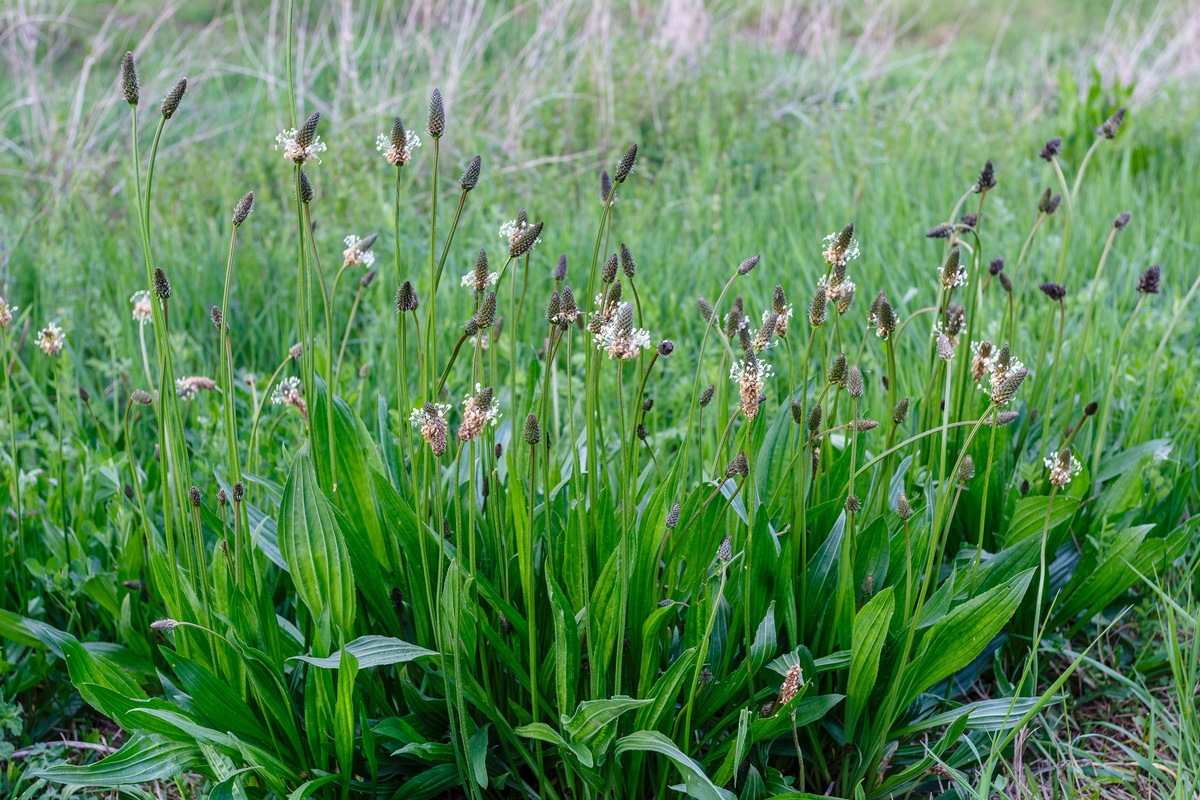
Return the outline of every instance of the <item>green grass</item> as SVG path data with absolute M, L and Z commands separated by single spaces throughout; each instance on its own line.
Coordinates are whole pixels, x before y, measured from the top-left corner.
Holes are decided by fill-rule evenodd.
M 901 2 L 877 18 L 855 4 L 779 22 L 790 6 L 711 7 L 707 32 L 641 7 L 610 8 L 612 25 L 566 3 L 488 11 L 477 21 L 425 11 L 356 16 L 344 31 L 332 9 L 316 8 L 297 26 L 299 117 L 321 110 L 322 164 L 311 164 L 313 236 L 298 238 L 293 169 L 271 145 L 289 118 L 282 3 L 248 16 L 187 3 L 147 37 L 155 9 L 83 5 L 64 21 L 16 18 L 41 34 L 4 43 L 15 69 L 0 79 L 1 173 L 0 255 L 8 303 L 21 306 L 3 340 L 15 349 L 5 431 L 0 742 L 20 751 L 0 769 L 0 791 L 27 798 L 84 785 L 172 783 L 183 796 L 286 797 L 306 784 L 318 796 L 659 797 L 683 781 L 693 797 L 769 797 L 804 790 L 873 797 L 1054 788 L 1068 797 L 1113 792 L 1191 796 L 1200 733 L 1186 687 L 1195 685 L 1197 429 L 1194 299 L 1196 96 L 1164 66 L 1125 85 L 1091 74 L 1091 57 L 1138 38 L 1163 53 L 1172 34 L 1149 23 L 1175 6 L 1114 9 L 1145 25 L 1102 33 L 1087 22 L 1109 7 L 1024 3 L 964 12 Z M 581 308 L 590 313 L 589 272 L 625 241 L 636 259 L 636 325 L 676 345 L 670 357 L 642 356 L 620 371 L 581 328 L 559 336 L 541 320 L 561 252 Z M 971 283 L 953 296 L 969 313 L 949 383 L 928 335 L 948 240 L 924 237 L 970 188 L 986 158 L 997 166 L 978 233 L 960 232 Z M 762 354 L 775 367 L 757 416 L 740 415 L 722 320 L 739 294 L 753 328 L 779 283 L 795 310 L 785 341 Z M 139 45 L 141 181 L 162 95 L 181 73 L 193 79 L 157 155 L 148 233 L 139 228 L 127 108 L 114 81 L 121 52 Z M 972 429 L 989 404 L 967 373 L 970 338 L 1011 346 L 1029 370 L 1008 427 Z M 445 91 L 449 121 L 441 143 L 435 256 L 445 241 L 463 167 L 479 152 L 484 176 L 467 198 L 434 302 L 428 273 L 434 144 L 424 128 L 429 89 Z M 851 220 L 862 254 L 847 265 L 859 296 L 811 335 L 805 312 L 825 265 L 822 238 Z M 1099 143 L 1073 204 L 1044 220 L 1018 265 L 1042 190 L 1060 183 L 1038 150 L 1059 135 L 1068 186 L 1104 118 L 1129 103 L 1117 141 Z M 459 283 L 482 247 L 490 254 L 503 325 L 498 346 L 447 360 L 477 304 Z M 333 294 L 328 328 L 320 292 L 297 279 L 298 243 L 333 276 L 348 233 L 378 233 L 374 282 L 353 266 Z M 169 332 L 131 320 L 130 294 L 147 286 L 144 246 L 170 277 Z M 458 443 L 459 403 L 477 382 L 494 386 L 503 418 L 471 446 Z M 399 181 L 373 145 L 396 113 L 425 140 Z M 131 405 L 147 374 L 213 376 L 224 390 Z M 447 455 L 435 459 L 406 418 L 426 399 L 452 404 Z M 523 207 L 546 227 L 531 258 L 506 265 L 498 227 Z M 603 229 L 597 178 L 637 141 L 637 164 Z M 818 471 L 788 405 L 819 401 L 825 411 Z M 303 379 L 308 416 L 265 400 L 275 371 Z M 867 307 L 882 288 L 905 326 L 884 344 L 866 323 Z M 1083 468 L 1069 485 L 1052 488 L 1042 462 L 1070 440 Z M 233 205 L 250 189 L 258 204 L 238 233 L 233 283 L 224 282 Z M 824 378 L 839 349 L 864 376 L 861 400 Z M 209 313 L 228 290 L 231 392 Z M 61 737 L 108 745 L 116 725 L 127 750 L 95 768 L 96 749 L 40 746 Z M 68 331 L 63 357 L 49 360 L 33 346 L 37 330 L 55 319 Z M 762 262 L 731 284 L 708 331 L 696 297 L 716 303 L 739 262 L 757 252 Z M 322 381 L 345 328 L 349 336 L 333 414 Z M 1011 337 L 1002 290 L 985 265 L 1001 256 L 1015 284 Z M 397 318 L 392 299 L 400 279 L 415 283 L 420 309 Z M 1114 239 L 1100 281 L 1091 280 L 1117 212 L 1134 218 Z M 553 437 L 531 449 L 520 438 L 530 412 Z M 1038 282 L 1066 284 L 1064 327 Z M 1162 293 L 1140 296 L 1137 276 L 1161 262 Z M 244 472 L 247 506 L 216 503 Z M 383 663 L 365 661 L 364 636 L 385 636 Z M 316 338 L 300 361 L 286 355 L 308 329 Z M 713 482 L 741 449 L 749 468 Z M 778 697 L 795 667 L 802 677 L 797 698 Z M 909 523 L 894 512 L 902 489 L 917 512 Z M 898 397 L 913 398 L 907 420 L 891 423 Z M 858 416 L 883 423 L 859 434 L 843 427 Z M 699 411 L 695 392 L 711 381 L 716 399 Z M 188 624 L 159 633 L 148 625 L 166 616 Z M 969 454 L 976 470 L 964 483 L 952 477 Z M 590 445 L 604 469 L 578 470 Z M 1070 435 L 1090 400 L 1101 410 Z M 715 556 L 728 535 L 732 564 Z

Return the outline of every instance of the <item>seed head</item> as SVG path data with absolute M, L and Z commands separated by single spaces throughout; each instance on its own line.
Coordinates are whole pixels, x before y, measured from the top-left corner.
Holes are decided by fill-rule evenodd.
M 373 270 L 369 270 L 360 281 L 360 286 L 364 289 L 369 287 L 375 278 L 377 273 Z
M 539 240 L 544 226 L 544 222 L 538 222 L 531 225 L 527 225 L 519 230 L 519 231 L 510 242 L 510 257 L 515 259 L 527 254 Z
M 837 301 L 836 305 L 839 315 L 844 315 L 849 309 L 854 299 L 856 291 L 856 285 L 852 282 L 847 281 L 843 283 Z
M 847 360 L 844 353 L 839 353 L 829 370 L 827 375 L 827 379 L 830 384 L 835 384 L 842 387 L 846 386 L 847 376 Z
M 975 471 L 975 467 L 973 459 L 970 455 L 965 455 L 962 460 L 957 475 L 959 482 L 963 483 L 967 483 L 974 477 Z
M 201 492 L 198 487 L 192 485 L 189 490 L 189 499 L 193 507 L 198 508 L 200 507 L 202 499 Z
M 852 494 L 847 496 L 844 506 L 847 513 L 857 513 L 861 508 L 861 501 L 856 495 Z
M 741 295 L 737 295 L 731 305 L 730 312 L 727 314 L 725 322 L 725 332 L 727 337 L 732 340 L 737 337 L 738 333 L 746 324 L 743 307 L 743 299 Z
M 642 411 L 643 415 L 647 414 L 653 409 L 655 402 L 654 398 L 648 397 L 643 400 L 642 407 Z
M 675 346 L 673 342 L 667 338 L 659 342 L 656 352 L 661 357 L 669 357 L 674 352 Z
M 879 423 L 875 420 L 864 418 L 856 419 L 852 424 L 853 428 L 859 432 L 866 432 L 874 429 L 878 427 Z
M 758 264 L 761 258 L 761 254 L 757 254 L 745 260 L 740 264 L 737 270 L 737 274 L 740 276 L 744 276 L 753 270 Z
M 711 305 L 703 296 L 698 296 L 697 301 L 701 313 L 702 319 L 706 322 L 711 322 L 714 316 L 714 310 Z
M 636 263 L 631 252 L 623 241 L 620 245 L 620 266 L 623 273 L 630 279 L 634 277 L 636 270 Z
M 1051 282 L 1039 283 L 1039 289 L 1048 297 L 1054 301 L 1061 301 L 1065 296 L 1066 289 L 1063 285 Z
M 1059 193 L 1055 193 L 1047 202 L 1045 211 L 1047 215 L 1052 215 L 1056 212 L 1060 205 L 1062 200 L 1062 195 Z
M 492 327 L 495 322 L 497 307 L 497 301 L 495 292 L 489 292 L 485 297 L 480 306 L 475 316 L 479 328 L 485 330 Z
M 1090 401 L 1085 407 L 1084 412 L 1086 416 L 1093 416 L 1097 413 L 1098 409 L 1098 403 L 1095 401 Z
M 850 247 L 853 241 L 854 227 L 854 223 L 848 223 L 839 234 L 834 243 L 836 250 L 842 253 L 846 253 Z
M 125 99 L 129 105 L 136 107 L 139 103 L 140 87 L 135 62 L 132 52 L 127 51 L 121 61 L 121 75 L 122 89 Z
M 479 326 L 478 321 L 475 315 L 473 315 L 463 324 L 464 335 L 468 337 L 476 336 L 479 331 Z
M 898 426 L 904 423 L 909 412 L 911 402 L 909 397 L 905 396 L 898 401 L 893 410 L 892 415 L 893 423 Z
M 472 282 L 474 290 L 481 295 L 492 282 L 489 270 L 489 264 L 487 255 L 485 249 L 480 249 L 477 254 L 472 273 Z
M 1131 220 L 1131 212 L 1127 211 L 1123 211 L 1114 219 L 1113 226 L 1116 230 L 1120 231 L 1125 229 Z
M 991 261 L 988 268 L 989 274 L 994 276 L 997 275 L 1003 271 L 1005 263 L 1003 258 L 996 258 Z
M 811 435 L 815 436 L 818 432 L 820 428 L 823 416 L 822 408 L 820 404 L 815 404 L 810 412 L 807 423 L 808 429 Z
M 553 322 L 557 319 L 561 309 L 561 297 L 558 291 L 553 291 L 546 308 L 546 319 Z
M 973 213 L 967 213 L 960 216 L 959 225 L 968 228 L 976 228 L 978 221 L 978 215 Z
M 480 177 L 481 169 L 481 156 L 476 155 L 472 160 L 460 178 L 460 184 L 461 190 L 465 193 L 472 191 L 477 185 Z
M 726 536 L 719 545 L 717 553 L 717 560 L 723 565 L 727 564 L 732 561 L 733 557 L 731 537 Z
M 665 517 L 665 527 L 669 529 L 673 529 L 677 526 L 680 516 L 681 507 L 679 502 L 675 501 Z
M 732 461 L 728 464 L 725 470 L 725 478 L 746 477 L 749 473 L 749 466 L 747 457 L 744 451 L 739 451 Z
M 303 152 L 315 143 L 320 117 L 320 112 L 314 112 L 305 121 L 296 134 L 295 145 Z
M 314 200 L 314 193 L 312 185 L 309 178 L 304 170 L 300 170 L 299 176 L 300 192 L 300 198 L 302 203 L 307 206 Z
M 797 399 L 792 399 L 790 403 L 790 411 L 794 423 L 799 425 L 804 423 L 803 406 Z
M 1002 407 L 1008 404 L 1013 398 L 1028 374 L 1028 370 L 1022 367 L 1009 373 L 993 394 L 993 403 L 998 407 Z
M 150 629 L 159 632 L 168 632 L 172 631 L 180 625 L 180 623 L 172 619 L 160 619 L 150 623 Z
M 416 409 L 410 417 L 410 420 L 414 426 L 418 427 L 422 438 L 426 441 L 435 457 L 439 457 L 446 452 L 448 426 L 443 415 L 443 409 L 449 409 L 445 406 L 440 407 L 427 401 L 421 409 Z
M 965 308 L 957 304 L 950 304 L 946 307 L 944 326 L 946 334 L 951 337 L 957 337 L 963 330 L 965 326 Z
M 245 221 L 253 210 L 255 201 L 255 196 L 253 190 L 245 194 L 241 200 L 237 203 L 232 220 L 234 227 L 240 227 Z
M 1015 411 L 999 411 L 996 415 L 994 422 L 994 426 L 1004 426 L 1009 424 L 1014 421 L 1019 417 L 1019 413 Z
M 427 129 L 430 136 L 436 139 L 440 138 L 444 134 L 445 118 L 443 99 L 439 89 L 435 88 L 430 96 L 427 123 Z
M 898 319 L 886 296 L 885 291 L 881 289 L 872 304 L 868 316 L 868 323 L 876 326 L 876 333 L 879 338 L 887 340 L 898 325 Z
M 899 496 L 897 506 L 897 513 L 902 521 L 906 521 L 913 516 L 913 510 L 910 505 L 905 494 L 902 492 Z
M 701 408 L 705 407 L 712 401 L 715 390 L 715 384 L 710 384 L 701 391 L 699 398 L 699 404 Z
M 187 78 L 185 77 L 180 79 L 168 93 L 163 100 L 161 106 L 161 112 L 163 117 L 169 121 L 178 108 L 183 98 L 187 88 Z
M 396 294 L 396 304 L 397 312 L 402 314 L 410 311 L 414 311 L 418 306 L 418 299 L 414 289 L 410 281 L 406 279 L 399 287 Z
M 1096 130 L 1097 135 L 1102 136 L 1106 139 L 1110 140 L 1115 139 L 1116 135 L 1124 120 L 1126 114 L 1126 110 L 1123 106 L 1113 114 L 1099 127 Z
M 153 400 L 153 396 L 148 392 L 144 390 L 134 390 L 130 396 L 130 400 L 135 404 L 148 406 L 152 404 Z
M 819 284 L 809 307 L 809 319 L 810 325 L 814 328 L 819 327 L 826 321 L 828 316 L 827 305 L 827 291 L 825 286 Z
M 1161 270 L 1159 265 L 1155 264 L 1147 268 L 1140 276 L 1137 286 L 1137 292 L 1144 294 L 1155 294 L 1159 293 L 1161 280 Z
M 552 277 L 556 281 L 562 281 L 566 279 L 568 266 L 567 263 L 567 256 L 563 253 L 559 258 L 554 269 Z
M 926 231 L 925 237 L 933 239 L 945 239 L 950 237 L 954 230 L 953 224 L 943 222 L 938 224 Z
M 795 698 L 799 692 L 803 680 L 801 667 L 798 665 L 792 665 L 786 674 L 777 699 L 777 706 L 781 706 L 785 705 Z
M 1011 294 L 1013 287 L 1011 280 L 1006 272 L 1000 272 L 998 276 L 998 280 L 1003 290 Z
M 783 315 L 787 310 L 787 302 L 785 293 L 781 285 L 777 284 L 774 290 L 772 300 L 772 309 L 778 314 Z
M 853 365 L 849 369 L 846 380 L 846 389 L 850 397 L 854 398 L 858 398 L 863 395 L 864 387 L 861 372 L 857 365 Z
M 165 300 L 171 296 L 171 286 L 165 272 L 162 268 L 155 268 L 153 275 L 154 288 L 157 295 L 160 299 Z
M 637 144 L 632 144 L 626 151 L 619 160 L 613 177 L 616 184 L 621 184 L 626 180 L 635 167 L 638 152 L 638 148 Z
M 639 423 L 635 429 L 635 433 L 638 439 L 644 441 L 647 437 L 647 430 L 644 424 Z
M 602 266 L 601 273 L 602 282 L 606 283 L 612 283 L 616 277 L 618 265 L 618 258 L 616 253 L 612 253 L 606 260 Z
M 1049 162 L 1056 158 L 1061 152 L 1063 141 L 1061 137 L 1056 137 L 1047 141 L 1040 152 L 1040 158 Z
M 539 443 L 541 439 L 541 434 L 539 422 L 535 414 L 529 413 L 525 421 L 523 431 L 524 441 L 531 446 Z
M 210 312 L 210 317 L 214 325 L 219 332 L 222 328 L 222 311 L 217 305 L 212 305 Z
M 995 173 L 994 167 L 992 162 L 989 158 L 985 163 L 980 172 L 979 177 L 975 185 L 974 189 L 976 193 L 984 192 L 993 188 L 996 186 Z
M 965 285 L 967 281 L 966 268 L 961 262 L 961 252 L 959 246 L 954 246 L 950 250 L 941 269 L 940 277 L 942 286 L 947 289 Z
M 936 349 L 939 358 L 944 361 L 948 361 L 953 358 L 955 350 L 955 341 L 944 333 L 937 336 Z
M 602 204 L 608 203 L 613 191 L 613 183 L 607 169 L 602 169 L 600 175 L 600 199 Z

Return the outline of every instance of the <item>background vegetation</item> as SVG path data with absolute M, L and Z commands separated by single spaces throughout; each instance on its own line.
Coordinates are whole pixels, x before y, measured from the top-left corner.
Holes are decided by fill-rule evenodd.
M 742 258 L 762 252 L 758 270 L 736 284 L 753 322 L 779 282 L 794 305 L 792 351 L 807 333 L 804 310 L 822 273 L 822 237 L 853 219 L 863 254 L 850 267 L 860 289 L 850 339 L 856 349 L 870 297 L 883 288 L 903 320 L 929 303 L 946 241 L 925 239 L 992 159 L 1000 184 L 987 196 L 984 257 L 1017 262 L 1043 190 L 1059 182 L 1037 153 L 1051 136 L 1063 137 L 1063 163 L 1077 169 L 1101 122 L 1119 106 L 1130 110 L 1117 142 L 1091 160 L 1085 189 L 1075 197 L 1064 280 L 1069 294 L 1055 431 L 1113 387 L 1103 496 L 1076 482 L 1083 509 L 1059 530 L 1085 566 L 1111 561 L 1117 593 L 1062 612 L 1040 609 L 1054 624 L 1041 643 L 1040 684 L 1024 681 L 1033 598 L 977 662 L 891 730 L 911 727 L 896 758 L 925 768 L 904 790 L 967 792 L 986 775 L 1009 797 L 1024 791 L 1191 796 L 1198 752 L 1194 511 L 1198 502 L 1195 292 L 1200 115 L 1195 88 L 1200 15 L 1189 2 L 974 3 L 902 2 L 621 3 L 550 0 L 516 5 L 420 2 L 400 6 L 298 5 L 296 107 L 322 113 L 323 163 L 314 168 L 313 247 L 334 263 L 345 235 L 379 233 L 380 278 L 361 292 L 338 392 L 385 451 L 378 404 L 396 398 L 392 174 L 373 146 L 397 114 L 426 139 L 405 171 L 398 258 L 420 277 L 427 257 L 433 150 L 423 127 L 430 89 L 441 88 L 449 121 L 441 152 L 442 212 L 458 198 L 454 180 L 476 152 L 484 167 L 446 262 L 450 285 L 437 298 L 442 357 L 475 307 L 470 292 L 456 287 L 480 247 L 502 248 L 496 229 L 523 208 L 546 227 L 531 268 L 525 356 L 539 351 L 532 320 L 543 308 L 555 257 L 565 252 L 575 285 L 585 283 L 601 211 L 597 177 L 633 141 L 641 146 L 636 174 L 620 189 L 611 235 L 636 253 L 644 326 L 678 348 L 656 376 L 650 440 L 668 472 L 689 432 L 694 371 L 729 391 L 714 338 L 700 360 L 705 327 L 695 296 L 714 298 Z M 138 520 L 123 491 L 130 478 L 123 429 L 129 392 L 146 386 L 129 296 L 145 286 L 127 112 L 117 81 L 120 54 L 132 49 L 141 68 L 147 116 L 181 74 L 190 90 L 162 145 L 151 215 L 157 260 L 172 280 L 170 347 L 176 375 L 218 375 L 221 361 L 209 309 L 223 300 L 229 211 L 252 188 L 258 207 L 241 234 L 228 316 L 241 322 L 230 344 L 237 375 L 271 376 L 299 336 L 293 172 L 273 147 L 275 133 L 291 124 L 285 64 L 286 5 L 15 3 L 0 11 L 0 262 L 4 298 L 21 308 L 8 332 L 14 439 L 26 532 L 44 559 L 21 560 L 12 481 L 6 480 L 0 708 L 0 794 L 36 797 L 77 790 L 49 782 L 48 764 L 92 762 L 126 736 L 98 716 L 55 630 L 69 631 L 92 654 L 127 668 L 154 697 L 177 692 L 149 623 L 164 607 L 128 582 L 148 580 L 125 547 Z M 1025 252 L 1015 350 L 1032 369 L 1056 309 L 1033 288 L 1056 277 L 1067 231 L 1061 212 L 1048 220 Z M 1040 456 L 1056 447 L 1030 413 L 1046 386 L 1040 375 L 1016 429 L 1002 429 L 1011 451 L 990 484 L 997 531 L 1009 531 L 1022 480 L 1049 495 Z M 935 716 L 974 700 L 1052 697 L 1022 728 L 998 723 L 963 740 L 1003 764 L 989 768 L 936 749 L 954 720 Z M 192 470 L 209 510 L 226 471 L 222 405 L 215 394 L 181 406 Z M 267 405 L 257 450 L 260 501 L 272 507 L 306 436 L 300 417 Z M 925 386 L 930 343 L 921 317 L 894 345 L 902 385 L 914 396 Z M 751 456 L 757 464 L 774 419 L 787 420 L 788 388 L 780 362 Z M 886 422 L 885 363 L 873 337 L 863 366 L 874 417 Z M 1164 284 L 1122 340 L 1140 272 L 1161 262 Z M 737 710 L 767 700 L 764 686 L 740 702 L 712 703 L 713 726 L 737 737 Z M 53 319 L 66 330 L 67 354 L 55 362 L 33 349 L 37 330 Z M 965 491 L 951 540 L 971 543 L 982 491 Z M 842 709 L 802 742 L 815 750 L 844 740 Z M 496 438 L 511 449 L 527 410 L 505 402 Z M 223 783 L 191 763 L 175 792 L 216 792 Z M 647 476 L 640 513 L 656 525 L 671 503 Z M 1133 212 L 1097 282 L 1091 281 L 1114 216 Z M 268 592 L 283 617 L 303 621 L 301 605 L 282 581 Z M 150 486 L 159 482 L 148 423 L 136 449 Z M 359 288 L 351 279 L 333 299 L 339 336 Z M 767 771 L 770 746 L 756 755 L 765 798 L 784 789 Z M 845 675 L 829 661 L 821 691 L 846 693 Z M 679 622 L 678 641 L 663 645 L 663 671 L 689 643 Z M 832 756 L 821 758 L 839 792 L 853 792 Z M 705 452 L 710 460 L 724 420 L 707 419 Z M 420 774 L 414 741 L 396 774 Z M 1064 588 L 1077 565 L 1066 550 L 1057 564 Z M 816 659 L 845 657 L 846 647 L 818 648 L 807 638 Z M 454 376 L 450 403 L 472 388 L 466 375 Z M 1001 313 L 978 323 L 998 343 Z M 1139 548 L 1144 538 L 1165 542 L 1156 560 Z M 247 393 L 240 413 L 244 427 L 259 396 Z M 779 656 L 794 651 L 780 616 Z M 1067 684 L 1052 684 L 1091 645 Z M 65 526 L 76 544 L 56 553 Z M 891 542 L 900 527 L 885 514 Z

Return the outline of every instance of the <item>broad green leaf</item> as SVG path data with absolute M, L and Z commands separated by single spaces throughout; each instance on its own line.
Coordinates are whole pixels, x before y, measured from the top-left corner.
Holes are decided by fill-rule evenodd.
M 400 663 L 405 663 L 424 657 L 437 656 L 436 652 L 390 637 L 368 635 L 357 638 L 345 646 L 346 651 L 355 658 L 359 669 L 363 669 Z M 340 662 L 340 652 L 324 658 L 302 655 L 290 659 L 303 661 L 313 666 L 326 669 L 338 669 Z
M 113 787 L 144 783 L 173 777 L 188 769 L 202 765 L 205 761 L 195 744 L 166 741 L 158 738 L 135 735 L 117 752 L 97 762 L 84 766 L 61 764 L 40 771 L 34 774 L 56 783 L 79 786 Z
M 923 637 L 918 654 L 908 666 L 900 690 L 899 708 L 904 708 L 923 691 L 970 663 L 999 632 L 1015 612 L 1026 592 L 1035 570 L 1029 568 L 1006 583 L 961 604 L 933 625 Z
M 338 763 L 342 774 L 345 778 L 345 787 L 348 787 L 353 774 L 354 738 L 354 687 L 359 668 L 357 660 L 344 646 L 340 652 L 340 663 L 337 676 L 337 691 L 333 731 Z
M 564 730 L 572 740 L 586 743 L 607 725 L 626 712 L 649 705 L 652 701 L 647 699 L 636 699 L 624 696 L 617 696 L 609 699 L 596 700 L 581 702 L 576 711 L 564 724 Z
M 682 653 L 659 678 L 647 695 L 651 701 L 650 705 L 639 708 L 635 716 L 634 725 L 637 729 L 656 729 L 666 720 L 668 710 L 673 709 L 679 692 L 685 682 L 693 675 L 697 651 L 694 647 Z
M 1055 614 L 1057 620 L 1067 622 L 1077 614 L 1098 611 L 1132 586 L 1137 580 L 1137 575 L 1129 565 L 1137 565 L 1139 551 L 1147 534 L 1154 528 L 1153 523 L 1134 527 L 1117 534 L 1101 553 L 1096 552 L 1093 544 L 1089 544 L 1086 556 L 1081 561 Z
M 895 604 L 892 587 L 887 587 L 871 599 L 856 615 L 853 625 L 850 668 L 846 693 L 845 741 L 853 741 L 858 721 L 866 709 L 878 674 L 880 657 L 886 638 Z
M 355 614 L 354 580 L 347 548 L 331 505 L 319 488 L 311 457 L 304 448 L 295 457 L 284 489 L 279 514 L 279 541 L 282 554 L 288 564 L 297 593 L 315 619 L 328 609 L 331 621 L 343 632 L 351 631 Z
M 1005 546 L 1011 546 L 1030 536 L 1040 536 L 1046 524 L 1047 511 L 1050 507 L 1048 531 L 1052 531 L 1071 518 L 1079 507 L 1080 501 L 1076 498 L 1061 493 L 1052 498 L 1048 496 L 1037 496 L 1025 497 L 1017 502 L 1004 539 Z
M 217 678 L 207 667 L 175 651 L 163 649 L 163 656 L 171 666 L 174 676 L 191 696 L 191 707 L 208 726 L 218 730 L 232 732 L 243 738 L 250 738 L 260 742 L 270 742 L 271 738 L 266 729 L 243 698 L 226 682 Z
M 669 739 L 660 733 L 652 731 L 639 731 L 621 738 L 617 743 L 615 752 L 618 757 L 628 751 L 649 751 L 658 753 L 671 759 L 684 777 L 684 785 L 687 795 L 698 800 L 735 800 L 734 794 L 716 786 L 699 764 L 687 756 Z
M 488 726 L 486 725 L 477 730 L 471 737 L 468 743 L 472 772 L 480 788 L 486 789 L 488 781 L 487 767 L 488 737 Z

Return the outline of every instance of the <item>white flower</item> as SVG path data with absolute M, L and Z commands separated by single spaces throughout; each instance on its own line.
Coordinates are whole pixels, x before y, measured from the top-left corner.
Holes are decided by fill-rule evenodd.
M 152 320 L 152 302 L 150 293 L 146 290 L 139 290 L 130 297 L 130 301 L 133 305 L 132 316 L 133 320 L 144 325 Z
M 939 280 L 944 288 L 948 289 L 960 287 L 964 286 L 968 284 L 968 278 L 966 266 L 961 262 L 949 269 L 938 267 L 938 274 Z
M 785 336 L 788 330 L 790 321 L 794 313 L 793 305 L 789 303 L 785 305 L 783 311 L 777 314 L 775 326 L 775 335 L 780 337 Z M 764 311 L 763 316 L 763 321 L 765 322 L 769 312 Z
M 1065 449 L 1054 456 L 1044 459 L 1044 466 L 1050 471 L 1049 480 L 1051 484 L 1060 488 L 1071 482 L 1069 481 L 1082 470 L 1082 465 L 1069 449 Z
M 363 266 L 369 269 L 375 262 L 375 256 L 371 249 L 375 240 L 374 236 L 364 239 L 353 233 L 344 238 L 345 249 L 343 253 L 343 266 Z
M 490 387 L 485 390 L 478 382 L 475 387 L 475 394 L 467 396 L 463 403 L 463 421 L 458 433 L 460 441 L 470 441 L 479 435 L 487 425 L 496 426 L 500 418 L 499 403 Z
M 290 397 L 301 394 L 301 382 L 299 377 L 293 376 L 282 379 L 275 387 L 271 396 L 271 402 L 276 405 L 288 403 Z
M 377 151 L 383 151 L 385 159 L 394 166 L 400 166 L 409 163 L 413 150 L 421 146 L 421 141 L 418 135 L 412 130 L 405 130 L 405 142 L 402 147 L 397 147 L 392 144 L 390 135 L 381 133 L 377 136 L 376 145 Z
M 825 237 L 823 241 L 825 248 L 823 252 L 823 257 L 830 266 L 845 266 L 846 263 L 859 257 L 860 253 L 857 239 L 851 238 L 849 245 L 844 251 L 836 246 L 836 242 L 842 232 L 833 232 Z
M 417 407 L 410 413 L 409 420 L 411 425 L 416 428 L 420 428 L 435 417 L 434 415 L 428 414 L 423 407 Z M 438 403 L 439 404 L 431 404 L 436 411 L 436 417 L 444 419 L 451 409 L 451 405 Z
M 756 416 L 762 394 L 763 385 L 765 381 L 773 376 L 773 368 L 769 363 L 757 357 L 751 352 L 747 352 L 744 359 L 732 363 L 729 378 L 739 384 L 740 406 L 748 421 Z
M 530 227 L 528 222 L 523 215 L 517 219 L 511 220 L 506 222 L 501 225 L 498 232 L 500 237 L 507 240 L 510 244 L 514 244 L 519 236 L 526 228 Z M 530 249 L 541 243 L 542 239 L 539 235 L 534 242 Z
M 297 141 L 298 130 L 294 128 L 282 130 L 277 136 L 275 149 L 283 149 L 284 157 L 298 164 L 303 164 L 313 157 L 320 163 L 320 157 L 316 154 L 327 151 L 326 143 L 322 142 L 319 136 L 314 136 L 312 142 L 306 147 L 301 147 Z
M 187 376 L 176 379 L 176 387 L 178 398 L 185 400 L 191 400 L 201 390 L 214 390 L 217 388 L 216 384 L 212 379 L 201 376 Z
M 632 327 L 632 309 L 629 303 L 622 303 L 616 312 L 600 328 L 595 337 L 598 349 L 604 349 L 610 357 L 626 361 L 631 360 L 643 349 L 649 349 L 651 345 L 649 334 L 647 330 Z
M 483 290 L 475 285 L 475 272 L 473 270 L 462 276 L 460 285 L 464 287 L 472 287 L 479 291 Z M 495 285 L 499 279 L 499 272 L 489 272 L 484 288 L 485 290 L 487 286 Z
M 64 335 L 62 329 L 56 324 L 52 322 L 46 328 L 39 331 L 37 345 L 48 357 L 55 357 L 59 355 L 65 343 Z
M 18 306 L 8 306 L 7 301 L 4 297 L 0 296 L 0 328 L 6 328 L 11 324 L 14 313 L 18 311 Z

